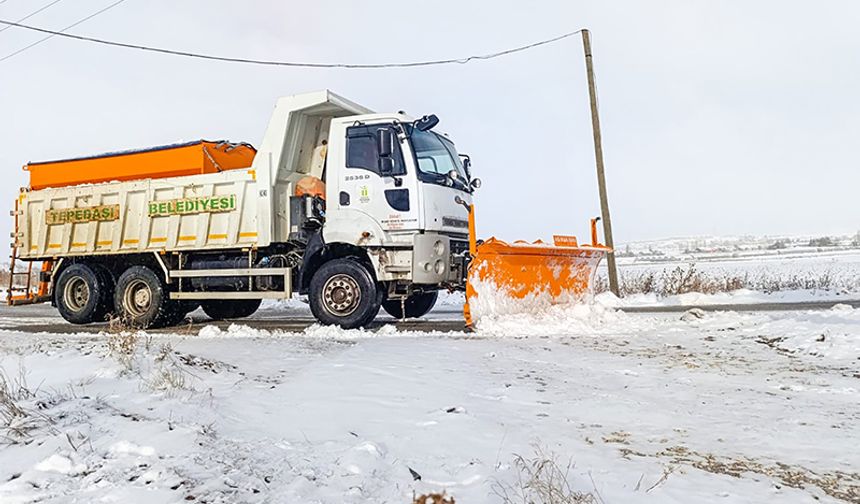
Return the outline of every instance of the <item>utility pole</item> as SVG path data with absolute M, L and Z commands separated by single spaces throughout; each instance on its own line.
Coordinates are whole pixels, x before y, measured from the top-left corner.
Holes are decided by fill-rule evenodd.
M 610 216 L 604 170 L 604 164 L 600 126 L 592 57 L 590 33 L 587 29 L 582 29 L 582 35 L 585 57 L 588 86 L 589 93 L 597 174 L 598 186 L 605 241 L 607 246 L 614 249 Z M 611 292 L 618 296 L 619 292 L 615 257 L 614 250 L 607 257 L 609 284 Z

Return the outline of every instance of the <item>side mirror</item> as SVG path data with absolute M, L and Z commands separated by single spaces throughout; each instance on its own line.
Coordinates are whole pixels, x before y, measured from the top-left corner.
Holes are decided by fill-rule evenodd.
M 434 114 L 430 114 L 422 117 L 414 122 L 414 127 L 421 131 L 429 131 L 439 123 L 438 117 Z
M 379 171 L 382 176 L 390 176 L 394 172 L 395 164 L 394 160 L 391 156 L 384 157 L 380 156 L 378 162 Z
M 465 174 L 468 179 L 471 179 L 471 160 L 469 156 L 464 154 L 463 154 L 458 155 L 462 158 L 462 162 Z
M 396 140 L 395 133 L 391 129 L 381 128 L 377 132 L 377 144 L 378 154 L 380 158 L 390 158 L 394 151 L 394 143 Z

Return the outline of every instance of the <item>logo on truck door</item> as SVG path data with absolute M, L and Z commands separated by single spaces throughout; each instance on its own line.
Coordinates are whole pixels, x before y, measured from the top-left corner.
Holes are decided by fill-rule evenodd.
M 96 221 L 111 221 L 119 219 L 119 205 L 100 205 L 102 206 L 84 207 L 57 209 L 48 209 L 45 214 L 46 220 L 46 224 L 51 225 L 70 223 L 76 223 Z
M 179 215 L 203 213 L 228 212 L 232 211 L 236 209 L 236 195 L 225 195 L 209 196 L 158 201 L 150 201 L 148 204 L 148 214 L 150 217 L 174 215 Z
M 366 186 L 360 186 L 359 189 L 359 201 L 362 203 L 369 203 L 370 201 L 370 190 L 369 186 L 364 185 Z

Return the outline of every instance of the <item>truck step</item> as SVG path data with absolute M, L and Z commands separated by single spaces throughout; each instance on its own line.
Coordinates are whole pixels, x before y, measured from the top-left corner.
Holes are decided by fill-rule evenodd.
M 385 267 L 385 271 L 391 273 L 408 273 L 412 270 L 410 266 L 395 265 L 389 265 Z
M 50 300 L 50 296 L 14 296 L 8 299 L 8 304 L 12 306 L 26 305 L 33 304 L 37 304 L 51 301 Z

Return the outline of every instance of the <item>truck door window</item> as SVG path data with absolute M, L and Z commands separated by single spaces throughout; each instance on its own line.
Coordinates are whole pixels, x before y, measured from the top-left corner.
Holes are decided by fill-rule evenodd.
M 354 126 L 347 129 L 346 168 L 364 169 L 379 174 L 379 160 L 377 142 L 378 130 L 387 128 L 387 125 L 370 125 L 366 126 Z M 401 150 L 398 142 L 395 142 L 393 158 L 395 165 L 392 175 L 400 176 L 406 174 Z

